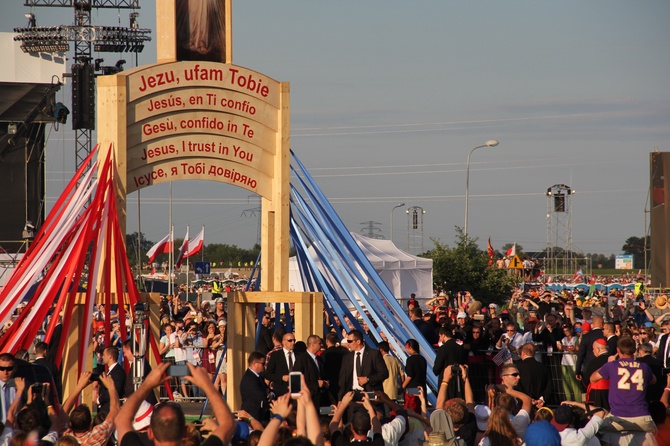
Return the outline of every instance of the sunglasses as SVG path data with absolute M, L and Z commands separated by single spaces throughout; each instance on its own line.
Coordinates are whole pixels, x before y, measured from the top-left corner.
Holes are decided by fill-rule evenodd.
M 294 342 L 297 340 L 295 339 L 288 339 L 285 341 L 290 342 Z
M 0 371 L 11 371 L 13 370 L 13 366 L 6 367 L 4 366 L 0 366 Z
M 521 374 L 517 372 L 515 373 L 514 373 L 503 375 L 504 376 L 508 376 L 519 377 L 520 375 Z

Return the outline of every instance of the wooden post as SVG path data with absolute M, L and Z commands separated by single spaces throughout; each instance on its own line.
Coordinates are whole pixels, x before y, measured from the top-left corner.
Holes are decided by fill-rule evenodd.
M 269 302 L 284 303 L 295 303 L 295 334 L 297 339 L 306 340 L 309 335 L 316 334 L 323 337 L 323 294 L 307 292 L 232 292 L 227 295 L 229 300 L 228 312 L 228 366 L 227 385 L 228 403 L 233 411 L 241 407 L 241 398 L 239 386 L 242 376 L 247 368 L 247 360 L 249 355 L 254 349 L 256 331 L 255 316 L 255 305 Z

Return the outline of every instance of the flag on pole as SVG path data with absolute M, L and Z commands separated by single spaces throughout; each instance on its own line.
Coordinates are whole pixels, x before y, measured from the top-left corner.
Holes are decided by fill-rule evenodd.
M 187 251 L 188 251 L 189 243 L 189 228 L 187 225 L 187 229 L 185 237 L 181 246 L 180 249 L 178 256 L 175 263 L 175 269 L 179 269 Z
M 151 248 L 147 253 L 147 255 L 151 264 L 157 255 L 171 252 L 172 248 L 172 244 L 170 240 L 170 234 L 168 234 Z
M 509 257 L 514 257 L 516 254 L 516 243 L 514 243 L 512 247 L 506 251 L 506 256 Z
M 487 250 L 489 259 L 488 264 L 490 267 L 493 263 L 494 253 L 494 250 L 491 244 L 490 237 L 489 237 L 487 246 Z
M 583 276 L 583 273 L 581 268 L 574 274 L 573 278 L 573 282 L 574 282 L 579 278 Z
M 201 251 L 204 243 L 204 225 L 201 231 L 192 241 L 189 245 L 186 253 L 183 257 L 190 257 L 196 254 Z

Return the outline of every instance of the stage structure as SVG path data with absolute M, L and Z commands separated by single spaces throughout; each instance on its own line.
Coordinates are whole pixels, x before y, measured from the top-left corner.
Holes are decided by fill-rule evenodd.
M 28 21 L 27 26 L 13 29 L 18 34 L 15 38 L 25 53 L 64 53 L 70 51 L 70 42 L 74 43 L 73 63 L 71 67 L 72 87 L 72 128 L 75 132 L 76 148 L 75 146 L 76 169 L 92 151 L 92 133 L 95 128 L 95 83 L 96 73 L 107 74 L 123 70 L 124 59 L 119 59 L 114 66 L 102 66 L 103 58 L 93 58 L 93 53 L 138 53 L 143 51 L 146 42 L 150 41 L 150 30 L 138 27 L 139 8 L 139 0 L 25 0 L 25 6 L 30 7 L 30 12 L 25 14 Z M 74 11 L 74 25 L 38 26 L 38 19 L 34 7 L 67 7 Z M 129 10 L 129 27 L 92 25 L 91 12 L 99 9 Z

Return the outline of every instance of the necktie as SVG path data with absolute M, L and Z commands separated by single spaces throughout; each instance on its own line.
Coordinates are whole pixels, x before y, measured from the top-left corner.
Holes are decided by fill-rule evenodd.
M 5 384 L 3 386 L 3 415 L 5 419 L 6 419 L 8 415 L 8 411 L 11 404 L 10 400 L 9 402 L 10 396 L 10 391 L 9 387 Z
M 361 354 L 362 353 L 358 352 L 356 354 L 356 373 L 358 377 L 362 376 L 362 367 Z
M 288 359 L 289 371 L 292 371 L 294 364 L 293 357 L 293 353 L 291 350 L 288 354 Z

